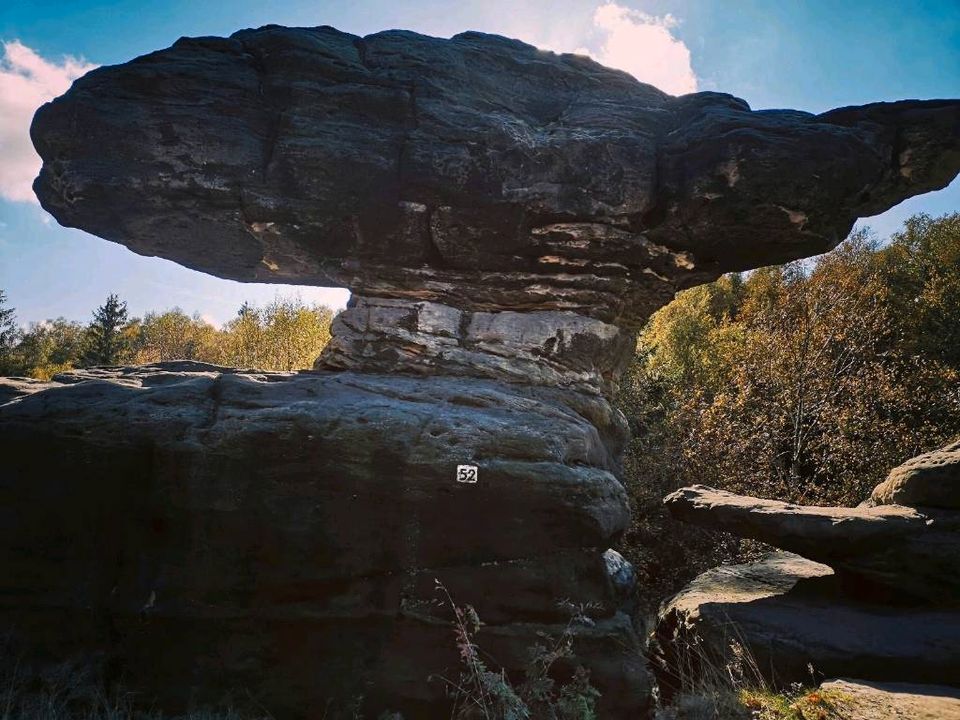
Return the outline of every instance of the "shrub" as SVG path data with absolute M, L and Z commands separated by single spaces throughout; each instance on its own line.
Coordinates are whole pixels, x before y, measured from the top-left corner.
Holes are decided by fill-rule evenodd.
M 619 403 L 634 431 L 625 462 L 625 481 L 633 498 L 635 523 L 624 540 L 625 555 L 636 565 L 647 610 L 708 566 L 752 558 L 758 545 L 672 522 L 661 506 L 662 496 L 683 485 L 703 484 L 740 493 L 815 505 L 857 505 L 893 467 L 960 434 L 960 360 L 956 338 L 960 337 L 960 213 L 938 219 L 916 216 L 884 247 L 863 230 L 855 233 L 836 250 L 813 261 L 757 270 L 747 277 L 731 276 L 680 293 L 673 302 L 652 316 L 640 335 L 636 360 L 623 381 Z
M 453 612 L 453 629 L 461 663 L 461 673 L 456 681 L 441 677 L 453 702 L 452 718 L 461 720 L 596 720 L 596 704 L 601 694 L 590 684 L 588 671 L 581 666 L 575 667 L 572 677 L 566 682 L 558 682 L 552 675 L 557 663 L 573 660 L 573 626 L 590 621 L 585 615 L 586 608 L 567 606 L 572 615 L 564 631 L 555 637 L 542 636 L 543 641 L 532 648 L 523 681 L 515 686 L 503 669 L 493 670 L 488 667 L 475 640 L 482 624 L 474 608 L 469 605 L 458 607 L 442 583 L 437 581 L 437 588 Z

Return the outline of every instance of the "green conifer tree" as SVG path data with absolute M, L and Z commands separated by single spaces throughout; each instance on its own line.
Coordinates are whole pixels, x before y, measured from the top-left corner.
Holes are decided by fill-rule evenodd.
M 11 351 L 19 336 L 19 331 L 15 318 L 15 309 L 7 306 L 7 298 L 4 291 L 0 289 L 0 376 L 10 373 L 10 359 Z
M 122 331 L 128 319 L 126 303 L 119 300 L 118 295 L 110 294 L 105 303 L 94 311 L 94 318 L 87 331 L 87 346 L 84 356 L 84 364 L 89 365 L 114 365 L 120 363 L 124 357 L 127 346 L 127 340 Z

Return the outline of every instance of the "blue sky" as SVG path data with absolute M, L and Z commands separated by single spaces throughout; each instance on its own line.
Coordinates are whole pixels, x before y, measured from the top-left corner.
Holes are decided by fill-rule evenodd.
M 114 64 L 169 45 L 182 35 L 227 35 L 238 29 L 272 23 L 307 26 L 328 24 L 359 35 L 390 28 L 405 28 L 444 37 L 469 29 L 500 33 L 554 50 L 586 52 L 675 94 L 692 89 L 725 91 L 746 99 L 754 108 L 791 107 L 816 112 L 837 106 L 903 98 L 960 97 L 960 2 L 954 0 L 898 2 L 845 0 L 619 0 L 615 5 L 601 0 L 352 0 L 343 3 L 320 0 L 172 0 L 145 2 L 128 0 L 0 1 L 0 38 L 8 55 L 0 61 L 0 193 L 18 200 L 0 199 L 0 281 L 23 323 L 59 316 L 83 320 L 112 291 L 127 299 L 132 314 L 178 306 L 219 323 L 231 318 L 244 300 L 263 303 L 278 295 L 300 294 L 304 299 L 342 306 L 347 291 L 234 283 L 212 278 L 160 259 L 140 257 L 123 248 L 78 231 L 61 228 L 24 195 L 23 169 L 6 159 L 16 156 L 27 168 L 32 160 L 22 143 L 28 91 L 18 92 L 24 81 L 35 82 L 29 92 L 56 92 L 87 64 Z M 916 212 L 939 214 L 960 210 L 960 180 L 945 190 L 910 200 L 882 215 L 863 221 L 883 237 L 896 229 L 905 217 Z

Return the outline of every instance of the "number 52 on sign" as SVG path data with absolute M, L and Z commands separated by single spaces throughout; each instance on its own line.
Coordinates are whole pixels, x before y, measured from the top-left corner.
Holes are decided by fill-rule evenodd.
M 478 470 L 477 466 L 471 465 L 457 465 L 456 478 L 457 482 L 474 484 L 478 481 Z

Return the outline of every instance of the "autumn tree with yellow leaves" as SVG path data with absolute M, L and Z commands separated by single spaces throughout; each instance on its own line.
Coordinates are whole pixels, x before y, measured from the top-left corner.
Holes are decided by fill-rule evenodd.
M 642 571 L 672 588 L 700 569 L 739 557 L 746 546 L 733 538 L 697 531 L 668 520 L 661 507 L 661 497 L 676 487 L 700 483 L 741 493 L 810 504 L 856 505 L 892 466 L 960 434 L 960 213 L 937 219 L 915 216 L 884 245 L 860 230 L 835 250 L 814 260 L 761 269 L 744 277 L 734 275 L 684 292 L 652 317 L 640 336 L 637 358 L 624 384 L 620 404 L 633 426 L 634 436 L 625 467 L 636 506 L 637 523 L 627 540 Z M 670 545 L 670 558 L 659 557 L 656 548 Z
M 188 315 L 179 308 L 147 314 L 110 327 L 108 337 L 102 323 L 86 326 L 62 318 L 35 324 L 6 343 L 0 356 L 0 374 L 26 376 L 47 380 L 58 372 L 93 365 L 106 358 L 104 336 L 109 340 L 109 362 L 116 364 L 140 364 L 182 360 L 193 360 L 221 365 L 263 370 L 295 370 L 312 368 L 314 361 L 329 340 L 333 312 L 329 307 L 305 304 L 298 299 L 277 299 L 264 307 L 242 306 L 236 317 L 219 329 L 196 314 Z M 120 303 L 114 296 L 113 305 Z

